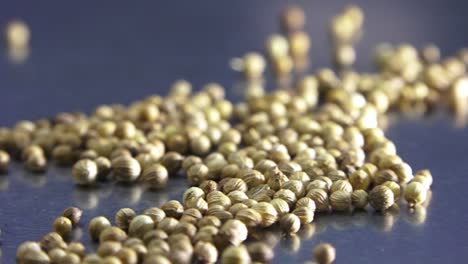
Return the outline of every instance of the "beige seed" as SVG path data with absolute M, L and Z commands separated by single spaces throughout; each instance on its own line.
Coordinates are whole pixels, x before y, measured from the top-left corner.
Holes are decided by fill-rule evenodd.
M 253 205 L 252 209 L 256 210 L 262 217 L 262 219 L 261 226 L 266 227 L 270 226 L 276 222 L 277 220 L 277 214 L 278 216 L 276 209 L 270 203 L 266 202 L 260 202 L 254 205 Z
M 98 169 L 96 164 L 95 162 L 91 160 L 85 159 L 86 160 L 81 160 L 79 161 L 73 166 L 72 171 L 73 178 L 77 184 L 82 185 L 89 185 L 95 182 L 98 173 Z
M 66 236 L 71 233 L 72 227 L 72 223 L 70 219 L 66 217 L 62 216 L 60 217 L 59 217 L 54 221 L 53 226 L 54 231 L 61 235 L 62 236 Z
M 247 246 L 247 249 L 252 261 L 253 262 L 266 263 L 270 263 L 274 256 L 274 254 L 273 250 L 271 246 L 265 243 L 261 242 L 255 242 Z
M 2 150 L 0 150 L 0 173 L 3 173 L 7 171 L 10 163 L 10 157 L 8 153 Z
M 5 32 L 7 44 L 8 44 L 9 48 L 25 48 L 29 45 L 31 33 L 26 23 L 22 21 L 18 20 L 14 20 L 10 22 L 9 22 L 6 27 L 6 32 Z
M 288 213 L 281 217 L 280 222 L 280 226 L 283 231 L 289 234 L 291 233 L 295 233 L 298 231 L 299 231 L 301 225 L 301 221 L 298 216 L 294 214 Z
M 245 208 L 238 211 L 235 217 L 237 219 L 244 223 L 247 227 L 254 227 L 259 225 L 262 221 L 262 217 L 260 213 L 253 209 L 249 208 Z
M 93 218 L 89 223 L 88 228 L 88 230 L 90 235 L 93 240 L 97 241 L 99 238 L 102 231 L 111 226 L 111 225 L 110 221 L 106 218 L 102 216 L 101 216 Z
M 312 222 L 314 218 L 314 211 L 311 209 L 307 207 L 298 207 L 291 212 L 296 215 L 300 220 L 301 224 L 306 225 L 304 224 L 308 224 Z
M 336 257 L 336 251 L 334 247 L 331 244 L 327 243 L 321 243 L 314 248 L 313 253 L 314 258 L 316 259 L 319 264 L 328 264 L 333 263 Z
M 102 242 L 112 241 L 121 242 L 127 239 L 127 233 L 121 229 L 117 227 L 111 226 L 112 227 L 108 227 L 103 230 L 102 231 L 99 236 L 99 240 L 102 244 Z
M 240 246 L 230 246 L 223 251 L 221 258 L 221 263 L 224 264 L 247 264 L 251 263 L 251 259 L 246 247 L 242 245 Z
M 367 206 L 368 202 L 368 195 L 366 191 L 362 190 L 355 190 L 352 194 L 351 196 L 352 204 L 356 209 L 363 209 Z
M 316 210 L 320 212 L 328 211 L 329 209 L 330 204 L 329 203 L 329 198 L 327 192 L 322 189 L 312 189 L 314 190 L 310 190 L 307 194 L 307 197 L 311 198 L 315 203 L 316 207 Z
M 218 252 L 216 248 L 212 243 L 200 241 L 200 242 L 196 243 L 194 250 L 194 255 L 197 261 L 201 263 L 207 263 L 205 264 L 215 263 L 218 258 Z
M 404 190 L 404 197 L 410 207 L 413 207 L 424 202 L 426 200 L 427 194 L 427 189 L 424 185 L 419 182 L 412 182 L 408 184 Z
M 393 192 L 395 201 L 398 201 L 400 199 L 401 193 L 401 188 L 399 184 L 395 182 L 391 181 L 386 181 L 388 182 L 385 182 L 381 185 L 388 187 Z
M 346 191 L 340 190 L 335 192 L 330 195 L 330 204 L 333 210 L 340 211 L 346 211 L 350 209 L 351 207 L 352 200 L 351 199 L 351 193 L 350 193 Z

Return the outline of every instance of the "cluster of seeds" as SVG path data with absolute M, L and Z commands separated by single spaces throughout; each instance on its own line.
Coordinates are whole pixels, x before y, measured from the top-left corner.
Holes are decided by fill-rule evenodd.
M 0 128 L 0 163 L 0 170 L 6 170 L 10 155 L 25 162 L 27 169 L 35 172 L 44 171 L 50 159 L 58 165 L 73 165 L 72 174 L 76 185 L 91 185 L 110 180 L 126 184 L 140 182 L 152 189 L 164 188 L 171 176 L 184 175 L 191 187 L 184 192 L 181 201 L 171 200 L 162 205 L 137 212 L 130 208 L 122 208 L 115 214 L 115 226 L 104 215 L 92 219 L 88 225 L 90 237 L 99 244 L 95 253 L 87 254 L 82 245 L 76 242 L 66 243 L 64 239 L 82 213 L 68 210 L 54 222 L 54 232 L 48 234 L 39 242 L 26 242 L 19 247 L 17 258 L 20 263 L 207 263 L 266 263 L 273 258 L 272 246 L 261 242 L 244 244 L 258 229 L 279 225 L 285 234 L 291 235 L 313 221 L 316 213 L 361 210 L 387 211 L 403 196 L 409 208 L 418 206 L 424 202 L 432 183 L 432 174 L 427 170 L 414 171 L 397 153 L 396 145 L 384 134 L 386 112 L 395 110 L 429 109 L 442 99 L 448 98 L 457 113 L 465 113 L 468 102 L 467 51 L 462 51 L 460 56 L 441 60 L 436 46 L 429 46 L 420 51 L 407 44 L 396 46 L 380 45 L 376 53 L 378 73 L 358 73 L 350 70 L 355 58 L 353 46 L 359 38 L 364 18 L 361 8 L 350 6 L 330 21 L 330 34 L 335 50 L 334 60 L 341 73 L 336 73 L 331 69 L 320 69 L 314 74 L 302 74 L 287 87 L 267 92 L 260 80 L 267 66 L 281 79 L 290 79 L 294 72 L 300 72 L 308 60 L 311 39 L 304 30 L 305 15 L 299 7 L 289 7 L 282 15 L 281 25 L 284 34 L 273 34 L 266 43 L 269 64 L 260 53 L 249 53 L 243 57 L 241 67 L 247 80 L 244 102 L 234 104 L 225 99 L 224 89 L 216 83 L 207 84 L 201 91 L 193 93 L 189 82 L 175 81 L 166 97 L 152 96 L 126 107 L 119 105 L 100 106 L 89 116 L 79 113 L 61 113 L 51 120 L 21 121 L 13 128 Z M 335 249 L 326 243 L 313 250 L 318 263 L 331 263 L 335 258 Z

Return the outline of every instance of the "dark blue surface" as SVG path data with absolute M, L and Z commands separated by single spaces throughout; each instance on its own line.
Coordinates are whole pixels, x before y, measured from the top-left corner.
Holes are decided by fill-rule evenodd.
M 229 69 L 228 60 L 252 50 L 262 50 L 265 37 L 278 30 L 277 16 L 284 4 L 298 1 L 167 1 L 141 1 L 134 5 L 124 1 L 32 1 L 4 1 L 0 7 L 0 25 L 14 18 L 21 18 L 29 24 L 32 32 L 31 54 L 25 64 L 17 65 L 9 63 L 5 51 L 0 51 L 0 126 L 9 126 L 18 120 L 49 117 L 60 111 L 90 111 L 97 105 L 107 103 L 128 103 L 153 93 L 165 93 L 171 82 L 181 77 L 192 82 L 196 88 L 213 81 L 223 84 L 232 98 L 236 92 L 231 89 L 240 76 Z M 294 253 L 298 240 L 291 239 L 279 243 L 274 263 L 310 261 L 313 247 L 320 241 L 329 241 L 337 247 L 338 263 L 463 263 L 468 258 L 468 221 L 466 189 L 468 185 L 468 130 L 455 128 L 447 116 L 441 115 L 431 119 L 417 120 L 401 120 L 392 126 L 387 135 L 395 141 L 399 152 L 415 169 L 430 168 L 435 178 L 431 203 L 427 210 L 425 222 L 418 225 L 402 206 L 399 216 L 389 215 L 317 216 L 314 236 L 300 242 L 300 248 Z M 38 239 L 51 229 L 52 220 L 67 206 L 75 205 L 85 208 L 84 222 L 99 214 L 111 217 L 121 207 L 130 206 L 140 210 L 180 196 L 184 188 L 182 179 L 175 179 L 169 190 L 158 193 L 149 193 L 138 187 L 107 186 L 98 190 L 82 190 L 72 186 L 69 169 L 51 168 L 45 176 L 30 175 L 16 164 L 10 175 L 0 176 L 0 247 L 3 263 L 13 263 L 16 246 L 23 241 Z M 431 41 L 440 46 L 444 55 L 451 54 L 468 43 L 466 12 L 468 4 L 463 1 L 422 1 L 353 1 L 363 7 L 366 17 L 364 37 L 358 48 L 358 70 L 371 70 L 371 51 L 374 46 L 383 41 L 394 43 L 409 42 L 418 46 Z M 326 26 L 330 18 L 350 2 L 344 1 L 301 1 L 308 15 L 307 28 L 312 37 L 312 68 L 329 65 L 329 45 Z M 84 242 L 90 243 L 84 227 Z

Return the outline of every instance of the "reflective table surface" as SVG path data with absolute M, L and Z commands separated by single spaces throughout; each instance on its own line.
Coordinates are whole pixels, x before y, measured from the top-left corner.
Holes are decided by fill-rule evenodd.
M 160 3 L 150 2 L 131 4 L 124 1 L 110 1 L 65 3 L 61 1 L 30 1 L 5 2 L 0 9 L 0 24 L 4 25 L 10 19 L 21 18 L 29 24 L 32 32 L 31 53 L 22 61 L 13 61 L 4 48 L 0 52 L 0 126 L 12 126 L 17 120 L 50 117 L 61 111 L 90 111 L 99 104 L 118 103 L 127 104 L 151 94 L 164 94 L 172 81 L 181 77 L 191 81 L 196 89 L 209 82 L 218 82 L 226 87 L 229 99 L 239 99 L 237 84 L 240 75 L 229 69 L 228 60 L 249 51 L 262 49 L 264 39 L 270 34 L 278 31 L 277 15 L 286 3 L 297 3 L 290 1 L 269 1 L 266 5 L 259 1 L 222 2 L 217 1 Z M 468 197 L 466 190 L 468 183 L 468 128 L 458 126 L 447 113 L 438 112 L 426 117 L 393 117 L 386 135 L 395 142 L 399 153 L 415 170 L 429 168 L 434 176 L 431 199 L 427 206 L 409 212 L 404 204 L 384 214 L 377 214 L 371 211 L 329 215 L 317 214 L 314 223 L 304 227 L 297 236 L 283 237 L 276 229 L 266 230 L 256 235 L 276 244 L 274 263 L 301 263 L 311 259 L 312 248 L 321 241 L 331 242 L 337 249 L 337 263 L 465 263 L 468 256 Z M 8 174 L 0 176 L 0 263 L 14 263 L 16 247 L 25 240 L 37 240 L 51 230 L 52 221 L 68 206 L 77 206 L 84 209 L 82 224 L 73 234 L 73 239 L 79 239 L 93 249 L 84 223 L 101 214 L 112 219 L 116 211 L 123 207 L 131 207 L 138 212 L 150 206 L 158 206 L 170 199 L 179 199 L 187 186 L 183 178 L 171 178 L 166 189 L 151 193 L 140 186 L 129 187 L 108 183 L 95 188 L 79 188 L 73 185 L 69 168 L 49 167 L 47 173 L 40 175 L 27 173 L 21 164 L 14 163 Z M 432 41 L 440 46 L 444 55 L 452 54 L 468 43 L 468 36 L 463 31 L 466 27 L 465 10 L 468 5 L 462 1 L 393 1 L 386 3 L 371 1 L 353 1 L 364 9 L 366 19 L 364 36 L 358 47 L 357 70 L 371 70 L 371 49 L 381 41 L 393 43 L 409 42 L 419 46 Z M 325 27 L 332 15 L 340 11 L 348 2 L 325 3 L 299 1 L 308 14 L 307 31 L 312 35 L 312 72 L 319 67 L 328 66 L 330 49 Z

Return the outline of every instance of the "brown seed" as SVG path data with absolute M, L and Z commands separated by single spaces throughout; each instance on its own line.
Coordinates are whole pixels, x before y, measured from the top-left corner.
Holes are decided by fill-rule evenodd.
M 141 167 L 137 160 L 131 157 L 126 156 L 122 156 L 112 161 L 112 165 L 113 173 L 117 181 L 122 182 L 133 182 L 137 180 L 137 179 L 140 175 L 141 171 Z
M 54 248 L 57 248 L 66 249 L 67 245 L 64 241 L 61 235 L 55 232 L 51 232 L 42 237 L 42 238 L 40 242 L 41 247 L 43 250 L 48 251 Z
M 281 217 L 280 222 L 281 229 L 288 234 L 293 233 L 297 233 L 295 232 L 299 231 L 301 225 L 301 221 L 297 215 L 289 213 L 290 214 L 285 214 L 285 215 Z
M 177 219 L 179 219 L 181 216 L 184 210 L 184 208 L 182 204 L 179 201 L 175 200 L 170 200 L 161 206 L 161 208 L 165 213 L 168 217 L 173 217 Z
M 81 218 L 82 214 L 82 210 L 76 207 L 69 207 L 63 210 L 62 216 L 66 217 L 72 221 L 73 226 L 76 226 L 79 222 Z
M 302 8 L 298 6 L 291 6 L 284 9 L 284 10 L 281 15 L 281 23 L 282 29 L 286 32 L 292 32 L 303 29 L 303 28 L 305 24 L 305 14 Z
M 377 186 L 370 192 L 368 197 L 370 205 L 376 210 L 379 211 L 383 211 L 389 208 L 395 203 L 394 194 L 391 189 L 386 186 L 382 185 L 378 185 L 380 186 Z
M 167 169 L 169 174 L 173 175 L 178 173 L 182 166 L 182 163 L 184 159 L 184 157 L 180 154 L 176 152 L 171 151 L 164 154 L 164 155 L 161 159 L 161 165 L 162 165 Z
M 151 189 L 159 189 L 165 187 L 167 183 L 169 176 L 169 174 L 167 170 L 163 165 L 159 164 L 154 164 L 144 169 L 140 180 Z
M 336 256 L 336 251 L 334 247 L 331 244 L 327 243 L 321 243 L 314 248 L 313 253 L 314 258 L 316 259 L 319 264 L 329 264 L 333 262 L 335 260 Z
M 131 221 L 132 221 L 136 214 L 134 210 L 130 208 L 120 208 L 115 215 L 115 222 L 117 226 L 123 230 L 127 230 L 129 226 Z

